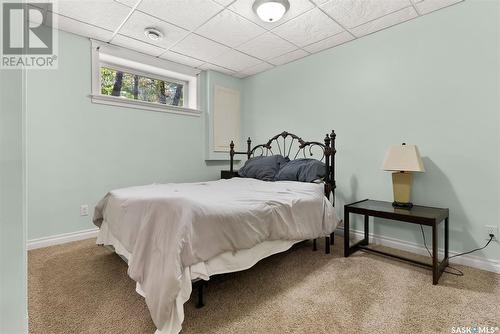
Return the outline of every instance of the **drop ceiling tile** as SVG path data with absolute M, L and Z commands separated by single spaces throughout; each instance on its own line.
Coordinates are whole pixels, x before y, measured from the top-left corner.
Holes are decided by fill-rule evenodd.
M 166 50 L 150 44 L 125 36 L 118 34 L 111 40 L 110 43 L 146 54 L 148 54 L 156 57 L 165 52 Z
M 241 79 L 249 76 L 249 75 L 239 72 L 232 75 L 233 76 Z
M 63 0 L 57 1 L 57 5 L 54 8 L 54 12 L 79 21 L 109 30 L 115 31 L 129 14 L 131 9 L 128 7 L 112 0 L 94 0 L 80 1 Z
M 192 57 L 198 59 L 209 61 L 214 59 L 221 54 L 229 52 L 231 49 L 228 47 L 195 34 L 190 34 L 183 40 L 170 49 L 172 51 Z
M 257 65 L 261 62 L 260 60 L 247 55 L 235 50 L 232 50 L 227 53 L 222 54 L 211 61 L 210 62 L 216 65 L 220 66 L 236 71 L 240 71 L 246 68 Z
M 265 32 L 265 29 L 231 11 L 226 9 L 211 19 L 197 30 L 196 31 L 198 34 L 219 42 L 229 46 L 235 47 Z
M 463 1 L 465 0 L 425 0 L 415 4 L 419 12 L 423 15 L 434 11 Z
M 291 62 L 293 61 L 307 56 L 309 53 L 299 49 L 296 50 L 278 57 L 274 58 L 268 61 L 274 65 L 280 65 Z
M 320 6 L 320 8 L 342 25 L 348 28 L 353 28 L 360 25 L 406 7 L 411 6 L 410 0 L 387 0 L 383 1 L 379 0 L 332 0 Z
M 320 5 L 324 3 L 330 1 L 328 0 L 310 0 L 317 5 Z
M 238 74 L 240 74 L 248 76 L 256 74 L 273 68 L 273 66 L 267 63 L 263 62 L 259 64 L 239 72 Z
M 204 70 L 213 70 L 222 73 L 226 74 L 231 75 L 235 74 L 235 72 L 231 70 L 209 63 L 206 63 L 198 67 L 199 69 Z
M 299 46 L 303 46 L 315 42 L 343 31 L 343 28 L 341 27 L 334 21 L 324 13 L 317 8 L 314 9 L 303 14 L 281 25 L 273 30 L 274 33 L 287 40 Z
M 151 16 L 135 10 L 134 12 L 125 23 L 119 31 L 119 34 L 133 38 L 151 44 L 164 48 L 168 48 L 170 47 L 183 38 L 188 35 L 188 31 L 178 27 L 155 18 Z M 149 27 L 154 28 L 160 31 L 164 35 L 159 41 L 153 41 L 146 37 L 144 33 L 145 29 Z
M 211 0 L 143 0 L 142 1 L 137 8 L 142 11 L 156 17 L 189 30 L 193 30 L 198 27 L 224 8 Z
M 318 42 L 309 45 L 304 47 L 303 49 L 309 52 L 314 53 L 330 48 L 331 48 L 349 41 L 353 40 L 354 38 L 352 35 L 345 31 L 343 32 L 338 34 L 327 38 Z
M 113 36 L 113 32 L 111 31 L 100 28 L 78 21 L 60 15 L 54 14 L 54 20 L 57 24 L 57 28 L 68 32 L 106 42 L 109 42 Z
M 363 36 L 413 18 L 463 1 L 459 0 L 290 0 L 291 7 L 282 20 L 274 23 L 262 22 L 252 10 L 253 0 L 87 0 L 83 1 L 67 0 L 56 0 L 53 9 L 59 29 L 100 40 L 182 64 L 203 69 L 210 69 L 238 77 L 245 77 L 306 56 L 308 52 L 313 53 L 339 45 L 353 39 L 352 35 L 347 32 L 335 33 L 336 23 L 346 27 L 357 36 Z M 167 36 L 156 44 L 143 36 L 145 26 L 155 26 Z M 113 32 L 127 19 L 117 36 L 113 37 Z M 199 33 L 190 33 L 185 30 L 194 30 L 199 27 Z M 139 9 L 131 13 L 136 4 Z M 242 52 L 235 51 L 227 45 Z M 323 13 L 318 11 L 316 4 Z
M 134 7 L 139 1 L 143 1 L 141 0 L 115 0 L 115 1 L 123 4 L 130 7 Z
M 225 7 L 229 5 L 236 0 L 213 0 L 216 2 Z
M 245 53 L 264 60 L 274 58 L 297 49 L 297 47 L 292 44 L 269 32 L 259 36 L 252 40 L 238 47 L 238 51 L 239 50 Z
M 413 7 L 409 7 L 393 13 L 382 17 L 378 19 L 369 22 L 353 29 L 350 30 L 355 36 L 360 37 L 383 29 L 412 19 L 419 16 L 418 15 Z
M 228 8 L 263 27 L 269 30 L 313 8 L 315 6 L 308 0 L 290 0 L 290 8 L 280 20 L 272 23 L 262 21 L 256 14 L 253 10 L 252 7 L 255 1 L 256 0 L 238 0 L 231 4 Z
M 170 51 L 168 51 L 164 53 L 159 57 L 173 62 L 174 62 L 193 67 L 197 67 L 203 64 L 204 62 L 200 60 L 193 58 L 180 54 Z

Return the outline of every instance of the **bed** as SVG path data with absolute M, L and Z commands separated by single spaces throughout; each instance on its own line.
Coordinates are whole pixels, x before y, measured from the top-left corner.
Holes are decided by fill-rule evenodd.
M 100 228 L 96 244 L 111 246 L 128 264 L 128 274 L 136 283 L 136 291 L 144 297 L 159 334 L 179 333 L 184 319 L 183 305 L 190 297 L 194 282 L 208 279 L 214 275 L 244 270 L 250 268 L 260 260 L 274 254 L 288 250 L 296 243 L 312 239 L 316 248 L 316 238 L 325 237 L 325 252 L 329 253 L 334 231 L 338 223 L 332 203 L 335 186 L 335 132 L 325 137 L 324 143 L 304 141 L 294 134 L 283 132 L 270 139 L 267 143 L 251 147 L 251 140 L 247 140 L 248 148 L 246 152 L 234 151 L 234 143 L 230 144 L 230 167 L 233 172 L 235 155 L 243 154 L 249 157 L 273 155 L 278 150 L 281 155 L 295 159 L 300 156 L 317 156 L 325 163 L 325 178 L 318 183 L 287 181 L 268 182 L 255 179 L 238 177 L 226 180 L 190 183 L 156 184 L 112 190 L 96 205 L 93 221 Z

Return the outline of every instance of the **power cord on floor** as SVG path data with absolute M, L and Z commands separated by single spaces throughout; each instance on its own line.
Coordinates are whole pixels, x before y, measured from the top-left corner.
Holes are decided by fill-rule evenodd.
M 456 254 L 452 256 L 449 257 L 449 259 L 460 256 L 472 253 L 483 249 L 487 247 L 491 242 L 495 236 L 493 235 L 495 234 L 489 234 L 490 239 L 488 241 L 483 247 L 478 248 L 462 253 Z M 458 276 L 464 276 L 464 273 L 458 269 L 450 266 L 449 264 L 448 266 L 449 268 L 456 271 L 457 272 L 450 272 L 445 270 L 446 273 Z M 430 257 L 432 258 L 432 255 L 430 251 L 427 246 L 426 241 L 424 230 L 422 225 L 420 225 L 421 230 L 424 243 L 424 245 Z

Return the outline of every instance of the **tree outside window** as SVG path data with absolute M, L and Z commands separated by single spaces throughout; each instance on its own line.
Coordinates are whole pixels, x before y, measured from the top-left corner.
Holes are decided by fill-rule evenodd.
M 106 67 L 101 67 L 101 95 L 113 96 L 136 100 L 175 106 L 184 106 L 184 83 L 172 82 L 151 78 L 144 76 L 125 72 Z

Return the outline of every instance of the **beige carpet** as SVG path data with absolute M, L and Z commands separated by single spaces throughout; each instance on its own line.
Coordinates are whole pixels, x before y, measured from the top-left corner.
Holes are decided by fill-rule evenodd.
M 249 270 L 231 275 L 230 278 L 210 283 L 206 290 L 206 305 L 201 311 L 194 307 L 194 297 L 185 305 L 186 317 L 182 333 L 421 333 L 452 333 L 452 326 L 500 326 L 500 275 L 457 265 L 466 275 L 461 278 L 444 273 L 438 286 L 431 285 L 431 272 L 426 269 L 378 256 L 360 252 L 346 259 L 341 256 L 341 239 L 337 239 L 333 254 L 325 255 L 321 246 L 319 252 L 312 252 L 309 244 L 303 244 L 290 251 L 265 259 Z M 116 254 L 94 244 L 94 239 L 29 252 L 29 333 L 153 333 L 155 329 L 144 301 L 135 291 L 135 284 L 126 274 L 127 266 Z

